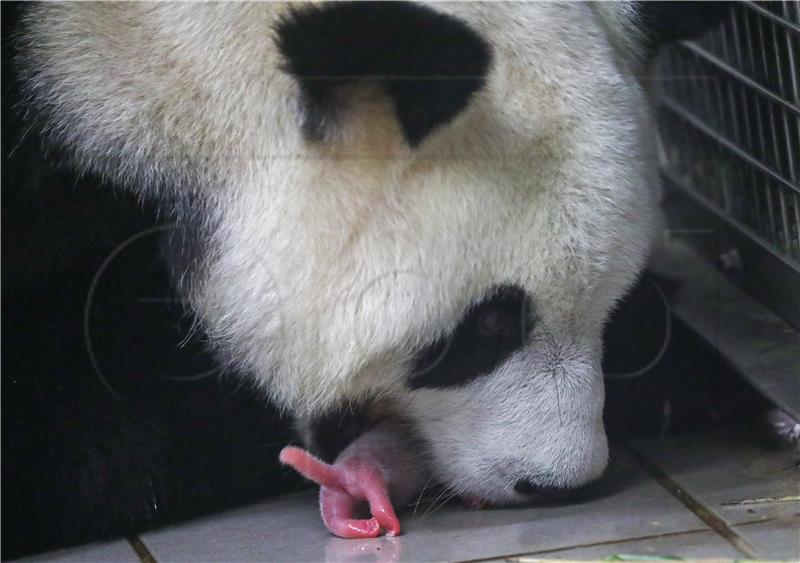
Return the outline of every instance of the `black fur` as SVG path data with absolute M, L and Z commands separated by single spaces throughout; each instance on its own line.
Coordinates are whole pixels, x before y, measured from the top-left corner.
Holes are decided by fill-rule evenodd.
M 171 227 L 164 231 L 161 241 L 161 255 L 169 271 L 173 286 L 179 295 L 188 295 L 192 281 L 199 273 L 206 259 L 212 252 L 211 245 L 212 236 L 217 224 L 215 210 L 203 196 L 197 194 L 188 197 L 176 198 L 172 204 L 162 206 L 170 210 L 166 214 Z
M 19 19 L 19 5 L 2 3 L 3 42 L 2 93 L 2 343 L 2 556 L 6 559 L 77 543 L 129 534 L 292 489 L 300 480 L 276 462 L 279 449 L 290 437 L 289 427 L 257 392 L 239 386 L 237 379 L 221 378 L 200 337 L 186 338 L 191 322 L 179 304 L 163 301 L 172 295 L 168 272 L 158 264 L 158 235 L 141 237 L 117 254 L 97 279 L 87 326 L 100 378 L 89 360 L 84 331 L 84 311 L 89 288 L 107 257 L 132 237 L 158 226 L 154 213 L 140 209 L 136 198 L 93 176 L 80 176 L 53 166 L 43 156 L 35 129 L 23 138 L 27 124 L 19 118 L 17 77 L 11 64 L 14 46 L 9 40 Z M 201 249 L 203 229 L 190 228 L 193 218 L 187 216 L 179 250 L 185 260 L 172 262 L 179 269 L 190 264 Z M 187 214 L 201 209 L 181 201 L 178 209 Z
M 336 410 L 319 417 L 312 422 L 311 437 L 311 448 L 315 454 L 328 463 L 332 463 L 340 453 L 366 429 L 369 423 L 366 410 L 359 408 Z
M 157 266 L 157 236 L 143 238 L 118 256 L 99 279 L 88 324 L 95 358 L 110 391 L 89 363 L 84 335 L 83 313 L 88 289 L 103 259 L 127 238 L 153 225 L 128 197 L 116 200 L 87 179 L 74 189 L 75 177 L 54 175 L 36 162 L 44 184 L 42 193 L 25 193 L 29 177 L 9 175 L 20 167 L 3 165 L 3 236 L 14 243 L 3 246 L 2 313 L 2 553 L 7 558 L 85 541 L 137 533 L 149 528 L 288 490 L 296 480 L 276 463 L 279 446 L 289 440 L 288 429 L 260 396 L 220 376 L 198 337 L 183 342 L 190 323 L 179 306 L 138 299 L 171 295 L 167 274 Z
M 639 3 L 639 15 L 646 37 L 646 46 L 650 54 L 654 54 L 657 49 L 662 45 L 673 41 L 695 37 L 718 23 L 730 10 L 734 2 L 720 1 L 645 1 Z
M 415 374 L 410 381 L 411 388 L 441 388 L 463 385 L 482 375 L 488 374 L 514 351 L 522 346 L 534 324 L 534 319 L 531 301 L 523 289 L 517 286 L 503 286 L 494 290 L 486 299 L 471 307 L 454 331 L 421 352 L 415 362 Z
M 295 9 L 276 27 L 277 44 L 285 59 L 285 69 L 299 81 L 304 97 L 305 109 L 304 132 L 309 139 L 318 140 L 324 136 L 327 122 L 334 118 L 336 87 L 362 81 L 380 84 L 392 99 L 406 140 L 412 146 L 416 146 L 436 128 L 448 122 L 464 109 L 472 95 L 482 87 L 491 62 L 490 48 L 480 36 L 460 20 L 414 3 L 389 1 L 385 2 L 338 2 Z

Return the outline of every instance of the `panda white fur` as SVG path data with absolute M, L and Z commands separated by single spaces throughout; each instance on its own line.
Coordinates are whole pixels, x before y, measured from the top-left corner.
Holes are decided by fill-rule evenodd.
M 324 431 L 331 414 L 369 404 L 371 420 L 387 416 L 403 427 L 401 438 L 427 474 L 464 495 L 499 504 L 527 499 L 520 482 L 539 488 L 575 488 L 598 478 L 607 464 L 607 445 L 602 422 L 601 330 L 610 310 L 639 274 L 661 224 L 653 128 L 639 74 L 647 41 L 636 3 L 445 2 L 360 4 L 212 3 L 69 3 L 36 4 L 27 14 L 19 63 L 28 100 L 50 142 L 66 148 L 77 168 L 101 174 L 162 205 L 177 223 L 166 244 L 177 284 L 220 358 L 296 417 L 309 440 Z

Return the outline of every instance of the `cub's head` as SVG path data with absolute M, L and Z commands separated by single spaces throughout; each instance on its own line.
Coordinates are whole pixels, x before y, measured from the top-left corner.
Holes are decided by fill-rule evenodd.
M 336 2 L 303 6 L 265 3 L 245 4 L 49 3 L 31 7 L 20 40 L 20 63 L 28 98 L 51 142 L 65 146 L 77 166 L 106 176 L 160 203 L 175 221 L 165 247 L 179 288 L 221 357 L 296 415 L 313 416 L 345 403 L 386 397 L 411 424 L 437 477 L 466 494 L 497 502 L 521 501 L 529 491 L 576 488 L 601 474 L 608 451 L 602 421 L 601 329 L 609 311 L 640 272 L 658 222 L 650 124 L 636 72 L 636 13 L 625 4 Z

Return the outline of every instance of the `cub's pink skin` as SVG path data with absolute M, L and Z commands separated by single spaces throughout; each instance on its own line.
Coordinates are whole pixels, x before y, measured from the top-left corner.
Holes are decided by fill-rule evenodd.
M 422 486 L 424 472 L 418 464 L 419 456 L 414 456 L 408 445 L 395 430 L 377 427 L 366 432 L 352 443 L 340 454 L 332 465 L 325 463 L 303 449 L 290 446 L 283 449 L 280 454 L 280 461 L 292 467 L 304 476 L 320 485 L 320 509 L 323 521 L 331 533 L 342 538 L 371 538 L 379 536 L 383 532 L 390 537 L 401 534 L 400 523 L 392 504 L 405 505 Z M 368 503 L 372 518 L 364 519 L 353 518 L 354 510 L 363 502 Z

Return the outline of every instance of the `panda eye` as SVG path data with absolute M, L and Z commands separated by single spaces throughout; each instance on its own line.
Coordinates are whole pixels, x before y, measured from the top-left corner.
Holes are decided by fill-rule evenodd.
M 452 332 L 418 352 L 413 363 L 413 372 L 408 380 L 411 389 L 428 388 L 443 388 L 464 385 L 479 377 L 490 373 L 516 350 L 524 346 L 535 321 L 532 301 L 522 287 L 513 284 L 493 288 L 487 296 L 466 310 L 462 320 Z
M 512 321 L 509 312 L 500 308 L 490 306 L 479 312 L 477 319 L 477 329 L 482 336 L 489 337 L 494 337 L 505 334 Z

